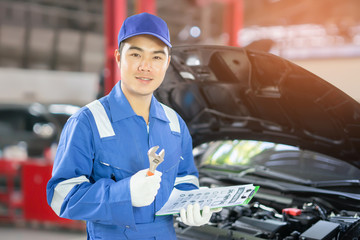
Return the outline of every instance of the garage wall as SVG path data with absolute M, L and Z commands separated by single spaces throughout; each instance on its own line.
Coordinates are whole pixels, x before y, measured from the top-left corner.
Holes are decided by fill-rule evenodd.
M 0 68 L 0 103 L 26 103 L 31 102 L 54 103 L 67 103 L 83 105 L 95 99 L 98 88 L 99 75 L 94 73 L 88 73 L 36 70 L 29 70 L 6 68 Z M 360 102 L 360 58 L 349 58 L 347 59 L 305 60 L 292 61 L 296 64 L 316 74 L 342 90 L 349 95 Z
M 92 73 L 69 72 L 61 71 L 33 70 L 29 70 L 10 68 L 0 68 L 0 103 L 27 103 L 31 102 L 50 103 L 66 103 L 79 105 L 83 105 L 95 99 L 98 88 L 99 75 Z
M 296 64 L 306 69 L 322 78 L 326 80 L 346 93 L 351 96 L 360 103 L 360 58 L 347 58 L 345 59 L 331 59 L 309 60 L 304 60 L 292 61 Z

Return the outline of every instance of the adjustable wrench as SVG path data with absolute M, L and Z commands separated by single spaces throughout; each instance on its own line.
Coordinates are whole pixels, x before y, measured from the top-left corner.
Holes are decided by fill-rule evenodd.
M 151 176 L 154 175 L 156 169 L 159 164 L 164 161 L 165 150 L 163 149 L 161 150 L 159 154 L 156 154 L 157 149 L 158 151 L 159 146 L 154 146 L 148 150 L 148 156 L 150 165 L 149 169 L 147 173 L 147 176 Z

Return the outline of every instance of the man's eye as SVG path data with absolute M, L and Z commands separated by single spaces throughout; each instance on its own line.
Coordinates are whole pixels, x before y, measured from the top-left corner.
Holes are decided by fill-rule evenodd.
M 140 54 L 136 53 L 132 53 L 131 56 L 136 57 L 140 57 Z
M 163 58 L 159 56 L 155 56 L 154 59 L 159 60 L 161 60 Z

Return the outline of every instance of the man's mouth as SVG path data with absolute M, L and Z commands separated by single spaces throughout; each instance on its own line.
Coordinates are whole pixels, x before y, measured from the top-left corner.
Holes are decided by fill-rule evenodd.
M 153 79 L 152 78 L 144 77 L 136 77 L 136 79 L 145 81 L 149 81 Z

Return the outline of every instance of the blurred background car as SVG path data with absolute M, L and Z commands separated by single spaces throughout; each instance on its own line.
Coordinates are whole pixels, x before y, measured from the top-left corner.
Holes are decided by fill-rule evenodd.
M 43 156 L 45 149 L 50 148 L 53 144 L 57 144 L 62 128 L 68 119 L 79 107 L 67 104 L 52 104 L 46 105 L 38 103 L 34 103 L 32 104 L 0 104 L 0 147 L 3 157 L 17 158 L 26 159 L 27 157 L 34 158 L 44 157 Z

